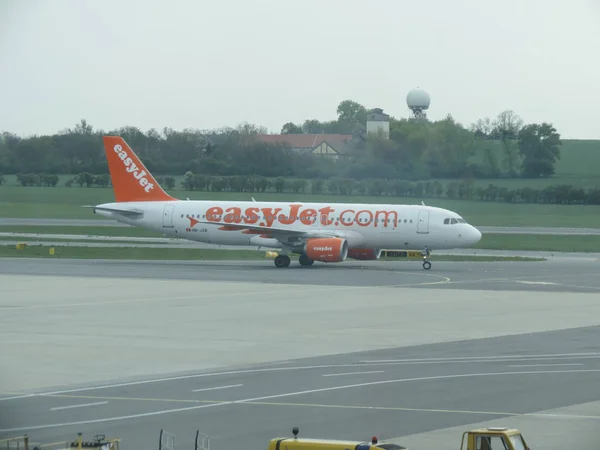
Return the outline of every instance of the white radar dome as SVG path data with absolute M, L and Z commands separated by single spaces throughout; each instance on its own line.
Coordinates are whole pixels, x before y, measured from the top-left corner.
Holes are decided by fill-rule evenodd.
M 410 91 L 407 95 L 406 99 L 408 107 L 412 109 L 412 108 L 421 109 L 428 109 L 430 105 L 430 95 L 424 90 L 420 88 L 415 88 Z

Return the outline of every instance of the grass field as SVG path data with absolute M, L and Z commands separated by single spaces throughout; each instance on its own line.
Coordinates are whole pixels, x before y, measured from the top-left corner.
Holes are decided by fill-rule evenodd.
M 6 246 L 0 245 L 0 257 L 47 258 L 107 259 L 138 260 L 267 260 L 266 252 L 249 250 L 177 249 L 131 248 L 97 248 L 75 247 L 55 247 L 56 255 L 49 255 L 49 247 L 36 246 L 28 247 L 23 250 L 18 250 L 13 246 Z M 452 256 L 441 255 L 434 258 L 435 261 L 478 261 L 482 262 L 505 261 L 543 261 L 543 258 L 512 257 L 478 256 Z M 408 261 L 404 258 L 380 258 L 383 260 Z
M 0 233 L 14 233 L 37 234 L 59 234 L 80 235 L 83 239 L 87 236 L 136 237 L 164 237 L 162 234 L 135 227 L 128 227 L 86 226 L 39 226 L 35 225 L 19 226 L 6 226 L 0 225 Z
M 478 180 L 475 186 L 486 186 L 491 183 L 496 185 L 511 188 L 519 188 L 527 186 L 533 188 L 543 188 L 550 185 L 565 184 L 586 188 L 600 185 L 600 172 L 598 168 L 600 164 L 600 140 L 564 140 L 561 149 L 561 157 L 556 163 L 554 176 L 547 179 L 532 180 L 516 179 Z M 472 158 L 475 162 L 482 162 L 485 146 L 489 146 L 500 163 L 503 158 L 501 143 L 497 141 L 484 143 L 477 155 Z
M 485 233 L 481 241 L 472 249 L 495 250 L 573 252 L 600 252 L 600 236 L 556 235 L 503 234 Z M 106 227 L 48 226 L 0 226 L 0 232 L 7 233 L 44 234 L 48 235 L 57 234 L 81 235 L 74 241 L 86 242 L 86 237 L 92 236 L 147 237 L 162 237 L 162 235 L 133 227 Z M 49 240 L 58 241 L 50 236 L 42 238 L 23 237 L 22 240 Z M 14 240 L 17 238 L 0 236 L 0 240 Z
M 477 226 L 536 226 L 559 227 L 585 227 L 596 228 L 600 226 L 600 205 L 535 205 L 437 199 L 426 199 L 425 204 L 450 209 L 459 213 L 471 223 Z M 91 210 L 82 206 L 114 201 L 112 189 L 94 188 L 42 188 L 6 186 L 0 188 L 0 217 L 23 218 L 103 219 L 93 214 Z M 178 198 L 226 200 L 250 200 L 253 195 L 257 200 L 270 201 L 282 201 L 347 202 L 366 203 L 419 204 L 421 199 L 409 198 L 355 196 L 265 193 L 261 194 L 194 192 L 178 191 L 172 190 L 171 194 Z

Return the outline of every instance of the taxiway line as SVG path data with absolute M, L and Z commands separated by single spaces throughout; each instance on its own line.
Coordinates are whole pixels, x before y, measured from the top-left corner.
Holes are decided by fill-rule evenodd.
M 318 408 L 372 410 L 404 411 L 411 412 L 427 412 L 457 414 L 489 415 L 508 416 L 526 416 L 549 417 L 556 417 L 578 419 L 593 419 L 600 420 L 600 415 L 559 414 L 541 413 L 524 413 L 493 411 L 477 410 L 442 409 L 428 408 L 414 408 L 398 406 L 356 405 L 331 404 L 290 402 L 248 401 L 243 404 L 262 406 L 276 406 L 297 407 Z M 227 403 L 226 401 L 216 400 L 163 399 L 153 398 L 104 397 L 82 396 L 68 396 L 58 395 L 52 397 L 65 398 L 86 398 L 129 401 L 149 401 L 175 403 L 209 403 L 207 404 Z M 98 403 L 91 403 L 87 405 L 103 404 L 108 402 L 100 402 Z
M 174 381 L 198 378 L 203 378 L 227 375 L 237 375 L 259 373 L 290 371 L 349 368 L 376 366 L 388 366 L 414 364 L 457 364 L 474 363 L 549 360 L 557 359 L 562 360 L 571 360 L 600 359 L 600 352 L 584 352 L 578 353 L 537 354 L 533 355 L 508 355 L 486 356 L 426 358 L 417 358 L 386 360 L 361 360 L 356 363 L 276 367 L 226 371 L 174 376 L 102 385 L 35 393 L 29 392 L 9 397 L 0 398 L 0 401 L 31 398 L 37 396 L 55 396 L 79 392 L 92 391 L 115 388 Z M 84 398 L 95 398 L 93 397 L 80 397 Z
M 97 402 L 84 404 L 56 407 L 49 409 L 52 411 L 63 410 L 77 408 L 93 406 L 108 404 L 108 401 L 104 401 L 102 402 Z
M 198 392 L 209 391 L 226 389 L 243 386 L 243 384 L 238 384 L 234 385 L 222 386 L 206 388 L 198 389 L 193 390 L 193 392 Z
M 0 433 L 17 432 L 29 430 L 34 430 L 54 428 L 87 424 L 104 423 L 149 417 L 216 407 L 240 404 L 247 404 L 258 401 L 334 391 L 364 387 L 407 382 L 482 377 L 526 375 L 535 375 L 569 373 L 599 373 L 600 369 L 575 369 L 571 370 L 551 370 L 508 372 L 495 372 L 445 375 L 374 381 L 312 389 L 237 400 L 199 405 L 120 416 L 78 421 L 20 427 L 5 429 L 0 429 Z
M 380 373 L 384 373 L 384 371 L 365 371 L 361 372 L 354 372 L 338 373 L 324 374 L 321 376 L 326 377 L 343 376 L 354 375 L 369 374 Z
M 573 363 L 569 364 L 535 364 L 515 365 L 509 365 L 506 367 L 544 367 L 553 366 L 551 367 L 558 366 L 582 366 L 585 364 L 579 363 Z

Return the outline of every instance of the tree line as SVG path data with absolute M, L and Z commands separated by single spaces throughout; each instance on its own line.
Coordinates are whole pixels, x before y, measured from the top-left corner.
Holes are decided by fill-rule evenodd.
M 336 161 L 320 156 L 295 151 L 284 145 L 263 143 L 256 139 L 256 135 L 267 133 L 264 128 L 248 123 L 215 130 L 186 129 L 179 131 L 168 128 L 161 130 L 151 129 L 145 132 L 132 125 L 109 131 L 97 130 L 84 120 L 72 127 L 51 135 L 22 137 L 10 132 L 0 134 L 0 174 L 33 173 L 76 174 L 84 173 L 99 174 L 106 172 L 106 160 L 102 143 L 102 135 L 122 135 L 153 173 L 162 175 L 192 173 L 215 176 L 238 176 L 291 177 L 323 180 L 338 177 L 362 180 L 375 178 L 414 181 L 441 178 L 479 178 L 520 177 L 531 178 L 548 177 L 553 174 L 556 160 L 560 158 L 561 136 L 551 124 L 524 124 L 522 119 L 512 111 L 501 112 L 495 119 L 484 118 L 466 128 L 449 116 L 439 121 L 424 121 L 390 118 L 390 137 L 365 132 L 367 109 L 355 101 L 345 100 L 337 107 L 337 119 L 328 121 L 307 120 L 302 124 L 286 123 L 281 130 L 281 134 L 300 133 L 339 133 L 352 135 L 351 140 L 343 150 L 343 157 Z
M 565 204 L 600 205 L 600 188 L 590 188 L 586 189 L 563 184 L 538 189 L 529 187 L 511 188 L 490 184 L 486 187 L 475 186 L 475 179 L 451 181 L 446 184 L 436 180 L 414 182 L 403 180 L 365 179 L 359 180 L 337 177 L 326 180 L 293 179 L 280 177 L 270 178 L 259 176 L 208 176 L 187 171 L 178 187 L 174 176 L 157 176 L 157 182 L 167 190 L 180 189 L 185 191 L 253 193 L 286 193 L 324 195 L 361 196 L 451 199 L 460 200 L 474 200 L 513 203 L 544 204 Z M 88 173 L 81 173 L 67 179 L 64 185 L 68 187 L 75 186 L 91 188 L 105 188 L 110 186 L 110 174 L 95 175 Z M 17 174 L 17 181 L 21 186 L 54 187 L 58 185 L 59 175 L 30 174 Z

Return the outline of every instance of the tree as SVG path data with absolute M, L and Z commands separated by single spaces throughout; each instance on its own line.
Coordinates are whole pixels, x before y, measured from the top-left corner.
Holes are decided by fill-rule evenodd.
M 367 112 L 366 108 L 362 105 L 354 101 L 350 100 L 344 100 L 338 105 L 337 110 L 338 122 L 347 124 L 352 125 L 361 125 L 365 124 L 367 116 Z
M 523 157 L 523 177 L 548 177 L 554 174 L 556 160 L 560 158 L 560 145 L 562 145 L 559 134 L 551 124 L 545 123 L 540 124 L 531 124 L 524 127 L 520 130 L 518 143 L 520 152 Z
M 283 125 L 281 132 L 281 134 L 301 134 L 304 132 L 303 131 L 301 127 L 291 122 L 288 122 Z
M 425 155 L 431 170 L 431 174 L 435 177 L 460 177 L 466 174 L 469 158 L 475 154 L 476 144 L 474 135 L 459 124 L 449 115 L 448 117 L 432 124 L 429 132 L 430 138 Z
M 483 119 L 479 119 L 473 124 L 469 128 L 469 130 L 474 133 L 475 137 L 482 138 L 489 138 L 494 130 L 494 126 L 491 121 L 488 117 Z
M 518 148 L 516 142 L 519 132 L 523 125 L 523 120 L 511 110 L 507 110 L 500 113 L 493 123 L 493 127 L 490 135 L 495 139 L 501 140 L 505 157 L 505 165 L 510 176 L 515 176 L 518 172 Z
M 323 133 L 324 131 L 322 124 L 317 120 L 313 119 L 308 120 L 308 119 L 303 123 L 302 128 L 303 132 L 307 134 L 314 134 Z

